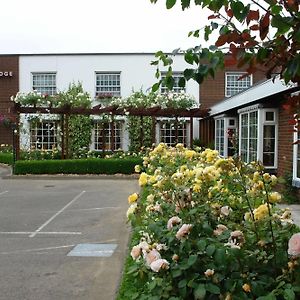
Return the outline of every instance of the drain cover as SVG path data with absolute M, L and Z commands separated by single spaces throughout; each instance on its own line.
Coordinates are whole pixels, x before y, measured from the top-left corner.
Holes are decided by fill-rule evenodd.
M 116 248 L 117 248 L 117 244 L 77 244 L 67 255 L 67 256 L 88 257 L 110 257 L 113 253 Z

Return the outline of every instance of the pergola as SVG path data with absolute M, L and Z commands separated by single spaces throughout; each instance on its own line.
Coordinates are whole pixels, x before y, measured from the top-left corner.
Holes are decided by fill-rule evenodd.
M 178 118 L 183 117 L 190 119 L 190 147 L 193 148 L 193 118 L 202 118 L 208 116 L 209 110 L 197 108 L 187 109 L 163 108 L 159 107 L 143 108 L 134 108 L 130 107 L 122 108 L 115 106 L 102 107 L 98 105 L 92 108 L 86 108 L 66 106 L 62 107 L 33 107 L 21 106 L 16 102 L 13 109 L 17 116 L 17 122 L 15 123 L 19 124 L 20 114 L 55 114 L 61 116 L 61 129 L 63 133 L 63 137 L 61 147 L 62 159 L 68 158 L 68 141 L 69 129 L 68 120 L 71 115 L 82 115 L 86 116 L 95 115 L 126 116 L 135 116 L 140 117 L 141 124 L 140 129 L 140 145 L 143 146 L 143 130 L 144 132 L 143 123 L 143 117 L 150 117 L 153 119 L 152 138 L 154 144 L 156 139 L 155 122 L 156 118 L 161 117 L 175 118 L 175 139 L 178 140 Z M 15 158 L 17 161 L 20 157 L 20 150 L 19 127 L 17 124 L 16 132 L 14 135 L 14 144 Z M 111 125 L 112 141 L 114 141 L 114 120 L 112 117 Z M 112 149 L 115 149 L 114 145 Z

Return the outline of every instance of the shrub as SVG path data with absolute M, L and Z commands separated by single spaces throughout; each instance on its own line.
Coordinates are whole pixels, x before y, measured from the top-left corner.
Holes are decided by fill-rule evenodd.
M 15 167 L 15 174 L 21 175 L 22 174 L 61 174 L 59 173 L 68 174 L 114 174 L 118 173 L 125 174 L 130 174 L 134 173 L 134 166 L 142 161 L 138 158 L 128 158 L 126 159 L 96 159 L 64 160 L 49 160 L 33 161 L 35 160 L 27 161 L 17 161 Z
M 245 164 L 237 158 L 221 158 L 217 151 L 208 149 L 202 152 L 185 149 L 181 144 L 171 149 L 160 143 L 145 159 L 142 166 L 147 169 L 140 175 L 139 183 L 144 189 L 145 194 L 138 201 L 135 194 L 129 196 L 128 200 L 131 205 L 128 210 L 127 215 L 133 226 L 134 241 L 131 250 L 127 272 L 125 276 L 126 292 L 122 287 L 120 299 L 170 299 L 174 300 L 187 299 L 257 299 L 261 300 L 290 299 L 300 299 L 300 229 L 292 222 L 290 210 L 280 210 L 275 204 L 281 199 L 281 194 L 271 191 L 278 180 L 275 176 L 263 172 L 263 167 L 258 163 Z
M 8 152 L 6 153 L 4 153 L 0 152 L 0 163 L 12 165 L 10 164 L 13 164 L 13 154 Z

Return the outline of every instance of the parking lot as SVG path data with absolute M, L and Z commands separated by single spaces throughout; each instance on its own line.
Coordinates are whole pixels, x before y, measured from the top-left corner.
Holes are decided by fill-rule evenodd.
M 6 179 L 0 181 L 0 291 L 0 299 L 6 300 L 11 299 L 44 299 L 100 299 L 107 300 L 114 299 L 127 249 L 129 227 L 126 223 L 127 195 L 139 190 L 136 180 L 76 179 Z

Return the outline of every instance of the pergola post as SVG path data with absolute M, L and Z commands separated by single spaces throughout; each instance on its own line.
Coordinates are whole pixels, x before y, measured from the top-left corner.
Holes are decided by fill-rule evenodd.
M 112 116 L 111 125 L 111 149 L 113 153 L 115 149 L 115 131 L 114 133 L 115 129 L 115 126 L 113 117 Z
M 178 144 L 178 118 L 176 115 L 175 120 L 175 143 Z
M 143 137 L 144 133 L 143 126 L 144 126 L 143 121 L 143 116 L 140 116 L 140 148 L 144 147 L 143 146 Z
M 190 117 L 190 148 L 193 149 L 193 117 Z
M 66 140 L 66 157 L 68 160 L 69 156 L 69 116 L 70 115 L 66 114 L 65 119 L 65 124 Z
M 62 134 L 61 138 L 62 136 L 61 143 L 61 159 L 65 159 L 65 116 L 63 113 L 61 116 L 61 128 Z
M 153 145 L 157 144 L 156 143 L 156 119 L 153 115 L 152 117 L 152 133 L 151 140 Z

